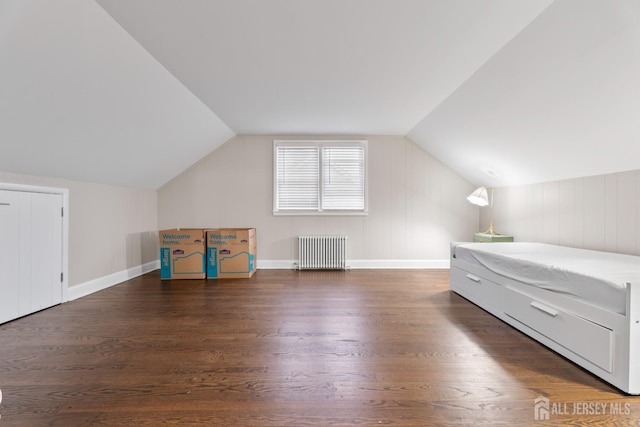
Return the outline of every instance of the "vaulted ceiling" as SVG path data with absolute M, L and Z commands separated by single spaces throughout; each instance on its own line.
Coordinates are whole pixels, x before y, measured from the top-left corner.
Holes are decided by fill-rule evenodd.
M 2 0 L 0 8 L 0 170 L 156 189 L 236 134 L 313 135 L 405 135 L 473 183 L 499 186 L 539 182 L 640 168 L 640 4 L 633 0 L 204 0 Z

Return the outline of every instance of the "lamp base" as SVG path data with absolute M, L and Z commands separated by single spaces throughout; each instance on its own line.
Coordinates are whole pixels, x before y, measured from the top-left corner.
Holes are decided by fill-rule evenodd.
M 500 236 L 501 234 L 494 231 L 493 224 L 491 223 L 490 222 L 489 229 L 483 232 L 482 234 L 485 234 L 495 236 Z

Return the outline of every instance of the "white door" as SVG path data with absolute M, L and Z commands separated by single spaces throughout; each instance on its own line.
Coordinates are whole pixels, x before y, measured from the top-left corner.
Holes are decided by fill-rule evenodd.
M 29 256 L 23 264 L 26 270 L 23 290 L 26 298 L 20 300 L 29 302 L 24 307 L 25 311 L 21 314 L 28 314 L 58 304 L 62 302 L 62 282 L 61 278 L 62 266 L 62 195 L 55 194 L 31 193 L 30 208 L 30 231 L 24 236 L 20 236 L 24 243 L 30 240 L 28 246 L 30 250 Z
M 63 228 L 62 217 L 63 195 L 56 194 L 0 190 L 0 323 L 58 304 L 62 302 L 62 232 Z
M 20 299 L 19 250 L 20 234 L 20 193 L 12 191 L 8 191 L 0 190 L 0 323 L 19 317 L 20 313 L 19 301 Z

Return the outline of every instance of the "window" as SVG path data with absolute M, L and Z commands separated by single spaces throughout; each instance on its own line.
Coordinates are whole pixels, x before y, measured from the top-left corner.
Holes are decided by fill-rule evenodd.
M 366 155 L 367 141 L 283 141 L 275 140 L 274 145 L 274 214 L 365 214 L 367 210 L 366 191 Z

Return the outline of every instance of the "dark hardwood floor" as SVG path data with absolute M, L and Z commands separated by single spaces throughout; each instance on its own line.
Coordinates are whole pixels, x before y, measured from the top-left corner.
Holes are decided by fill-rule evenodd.
M 640 414 L 640 398 L 625 395 L 450 291 L 446 270 L 356 270 L 345 272 L 302 272 L 260 269 L 252 279 L 208 281 L 160 281 L 157 271 L 89 296 L 17 320 L 0 325 L 0 426 L 148 426 L 171 425 L 240 426 L 325 426 L 346 425 L 442 426 L 591 425 L 636 425 Z M 548 398 L 549 421 L 534 419 L 534 398 Z

